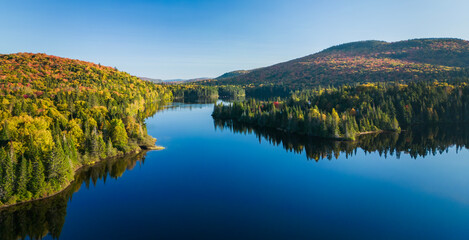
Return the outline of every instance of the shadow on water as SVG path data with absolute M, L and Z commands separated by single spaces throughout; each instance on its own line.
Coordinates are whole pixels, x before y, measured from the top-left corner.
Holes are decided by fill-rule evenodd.
M 107 178 L 119 179 L 125 171 L 131 170 L 138 164 L 144 164 L 145 160 L 146 152 L 141 153 L 130 155 L 120 158 L 115 158 L 103 161 L 93 166 L 83 168 L 77 172 L 75 180 L 67 189 L 56 195 L 46 199 L 26 203 L 0 210 L 0 239 L 4 240 L 17 239 L 41 239 L 48 235 L 56 240 L 60 236 L 67 212 L 67 203 L 72 200 L 72 195 L 78 191 L 83 186 L 89 189 L 91 185 L 95 186 L 99 180 L 105 183 Z
M 413 158 L 422 157 L 439 154 L 447 152 L 450 147 L 456 147 L 456 151 L 469 147 L 469 129 L 465 125 L 449 126 L 435 126 L 415 127 L 399 133 L 378 133 L 359 136 L 356 141 L 335 141 L 291 134 L 272 129 L 250 127 L 236 122 L 219 120 L 214 120 L 215 129 L 222 130 L 227 129 L 233 133 L 242 134 L 253 134 L 258 138 L 260 143 L 264 140 L 276 146 L 282 146 L 285 150 L 299 154 L 305 153 L 308 160 L 313 160 L 318 161 L 322 159 L 330 159 L 337 158 L 341 155 L 345 155 L 347 158 L 356 155 L 358 149 L 362 149 L 366 153 L 376 152 L 385 157 L 395 155 L 398 159 L 403 153 L 408 154 Z

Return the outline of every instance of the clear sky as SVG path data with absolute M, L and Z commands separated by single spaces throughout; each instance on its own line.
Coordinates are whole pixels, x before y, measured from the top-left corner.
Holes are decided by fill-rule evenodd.
M 257 68 L 308 55 L 337 44 L 360 40 L 375 40 L 396 41 L 414 38 L 437 37 L 451 37 L 469 39 L 469 0 L 363 0 L 359 1 L 343 0 L 237 0 L 230 1 L 200 0 L 115 0 L 109 1 L 87 0 L 76 1 L 62 0 L 58 1 L 40 0 L 0 0 L 0 53 L 38 52 L 99 63 L 117 68 L 138 76 L 167 79 L 178 78 L 215 77 L 232 70 Z

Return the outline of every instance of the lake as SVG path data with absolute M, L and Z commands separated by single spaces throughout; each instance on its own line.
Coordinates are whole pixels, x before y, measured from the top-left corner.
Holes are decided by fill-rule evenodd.
M 211 116 L 214 104 L 190 104 L 175 103 L 146 120 L 149 134 L 159 139 L 157 144 L 167 148 L 162 151 L 151 151 L 120 159 L 105 161 L 77 173 L 77 181 L 66 191 L 49 199 L 26 204 L 0 211 L 0 239 L 36 238 L 87 239 L 339 239 L 469 239 L 469 152 L 466 147 L 469 141 L 466 129 L 453 126 L 428 130 L 376 136 L 364 136 L 360 143 L 340 142 L 312 139 L 214 121 Z

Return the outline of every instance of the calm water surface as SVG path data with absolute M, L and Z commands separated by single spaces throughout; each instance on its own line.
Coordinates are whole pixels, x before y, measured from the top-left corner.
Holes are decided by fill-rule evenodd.
M 212 104 L 181 105 L 161 111 L 147 121 L 148 133 L 158 138 L 158 144 L 166 147 L 165 151 L 153 151 L 128 159 L 104 163 L 83 173 L 74 189 L 53 199 L 0 212 L 0 236 L 6 239 L 26 236 L 68 239 L 316 239 L 379 239 L 469 239 L 469 154 L 467 149 L 450 145 L 424 157 L 406 152 L 381 154 L 377 151 L 366 152 L 361 148 L 353 149 L 352 154 L 326 154 L 316 161 L 299 146 L 290 148 L 284 144 L 271 144 L 263 134 L 233 132 L 227 128 L 216 127 L 210 115 L 213 108 Z

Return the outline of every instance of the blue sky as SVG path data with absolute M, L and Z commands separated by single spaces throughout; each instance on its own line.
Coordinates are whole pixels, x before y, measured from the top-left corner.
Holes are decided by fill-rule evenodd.
M 158 1 L 128 0 L 98 1 L 0 0 L 0 53 L 31 52 L 41 52 L 59 56 L 79 59 L 116 67 L 134 75 L 165 79 L 180 78 L 215 77 L 225 72 L 240 69 L 249 69 L 266 66 L 311 54 L 333 45 L 360 40 L 375 40 L 396 41 L 414 38 L 435 37 L 451 37 L 469 39 L 469 0 L 390 0 L 383 1 L 373 0 L 352 1 L 340 0 L 240 0 L 232 1 L 198 0 L 162 0 Z

